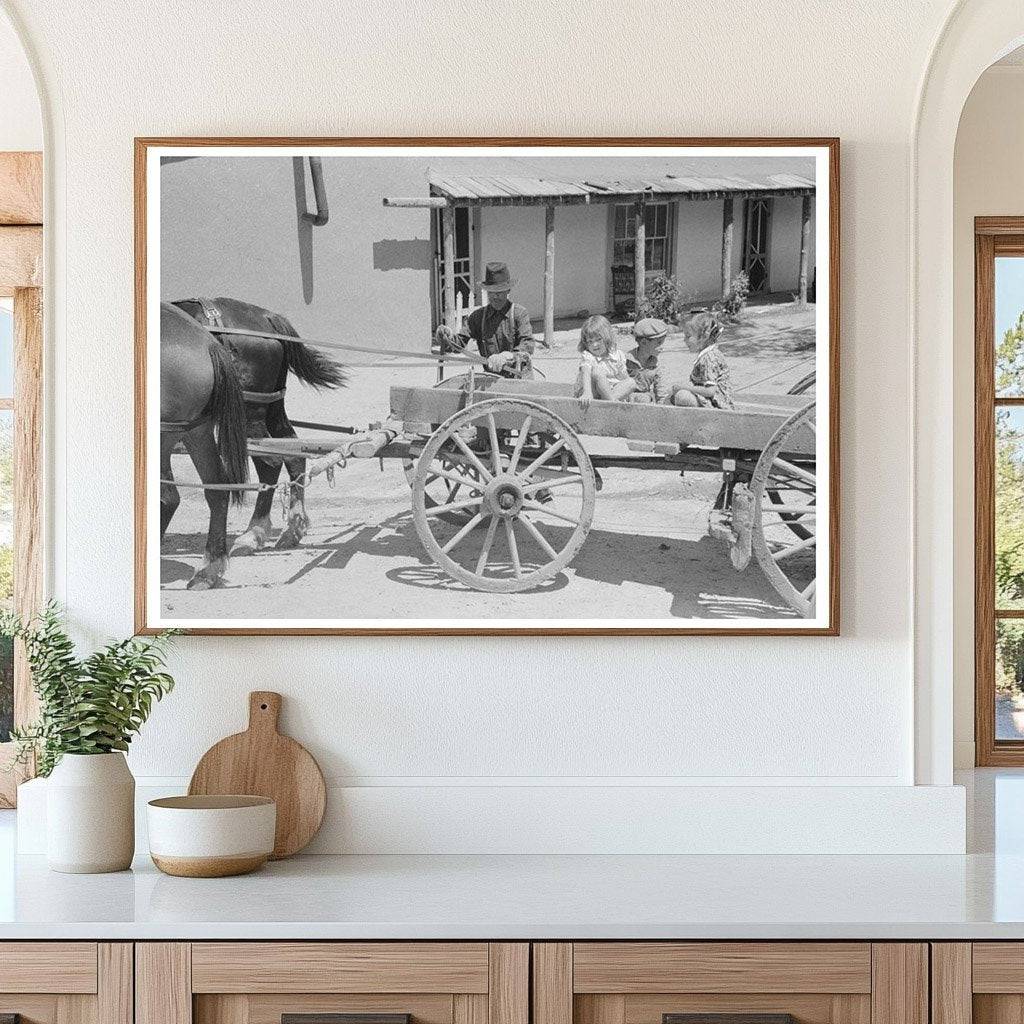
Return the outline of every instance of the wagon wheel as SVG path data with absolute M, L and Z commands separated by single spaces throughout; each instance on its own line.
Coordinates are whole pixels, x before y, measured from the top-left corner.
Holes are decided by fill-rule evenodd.
M 429 439 L 416 466 L 412 498 L 414 525 L 427 554 L 454 579 L 482 592 L 511 593 L 531 589 L 556 575 L 569 564 L 585 540 L 593 518 L 596 487 L 591 461 L 571 426 L 536 403 L 500 397 L 468 407 L 448 419 Z M 428 504 L 427 484 L 436 478 L 459 486 L 458 499 L 442 505 Z M 459 454 L 458 469 L 446 468 L 452 448 Z M 460 523 L 449 522 L 449 513 L 469 515 Z
M 784 486 L 773 487 L 769 480 L 766 490 L 769 500 L 775 504 L 782 505 L 793 504 L 795 496 Z M 781 512 L 780 517 L 799 539 L 808 539 L 813 533 L 806 528 L 799 523 L 800 515 L 792 515 Z M 814 389 L 816 380 L 816 371 L 812 371 L 791 387 L 787 393 L 793 395 L 804 394 Z
M 768 580 L 787 604 L 805 618 L 813 617 L 815 606 L 816 572 L 816 476 L 813 461 L 783 458 L 780 453 L 791 447 L 790 441 L 798 431 L 815 431 L 815 402 L 789 417 L 775 433 L 763 451 L 751 478 L 749 489 L 754 502 L 752 540 L 753 551 Z M 770 497 L 773 490 L 786 498 L 784 504 Z

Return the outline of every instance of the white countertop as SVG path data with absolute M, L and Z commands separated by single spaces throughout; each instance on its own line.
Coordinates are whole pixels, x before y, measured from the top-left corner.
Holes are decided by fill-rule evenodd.
M 138 857 L 133 871 L 109 875 L 60 875 L 49 871 L 42 856 L 15 857 L 13 812 L 0 812 L 0 938 L 165 939 L 522 939 L 1024 939 L 1024 772 L 972 772 L 968 777 L 971 853 L 959 856 L 311 856 L 270 864 L 257 874 L 233 879 L 187 880 L 161 875 L 147 858 Z
M 400 856 L 302 857 L 272 864 L 252 876 L 218 880 L 186 880 L 165 876 L 139 860 L 135 871 L 103 876 L 69 876 L 48 872 L 42 857 L 21 858 L 0 882 L 0 938 L 185 939 L 621 939 L 864 938 L 893 939 L 1024 938 L 1024 856 L 973 855 L 876 857 L 532 856 Z

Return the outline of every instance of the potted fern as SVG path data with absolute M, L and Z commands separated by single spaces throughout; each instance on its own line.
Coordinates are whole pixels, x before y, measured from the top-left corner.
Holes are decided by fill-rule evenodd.
M 34 757 L 37 775 L 47 777 L 47 859 L 52 870 L 79 874 L 128 869 L 134 854 L 134 780 L 123 756 L 132 738 L 148 718 L 154 704 L 173 688 L 173 678 L 163 670 L 170 632 L 153 637 L 134 637 L 110 643 L 80 659 L 55 603 L 51 603 L 37 616 L 24 622 L 11 612 L 0 613 L 0 634 L 23 641 L 40 713 L 36 723 L 11 733 L 22 764 Z

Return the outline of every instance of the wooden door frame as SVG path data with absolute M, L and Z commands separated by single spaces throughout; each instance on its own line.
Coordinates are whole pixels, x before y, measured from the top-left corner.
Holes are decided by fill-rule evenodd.
M 0 297 L 14 297 L 14 407 L 16 411 L 14 445 L 14 607 L 21 616 L 29 616 L 40 609 L 43 590 L 42 517 L 43 318 L 42 299 L 43 247 L 42 210 L 42 157 L 40 153 L 0 153 Z M 14 725 L 25 725 L 36 717 L 37 706 L 24 653 L 20 646 L 15 650 L 14 675 Z M 15 806 L 17 785 L 31 775 L 31 766 L 11 768 L 15 745 L 0 742 L 0 807 Z

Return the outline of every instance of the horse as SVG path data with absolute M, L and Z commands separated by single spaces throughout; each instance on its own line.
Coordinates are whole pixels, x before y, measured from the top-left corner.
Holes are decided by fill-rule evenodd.
M 298 337 L 296 330 L 285 316 L 244 301 L 224 297 L 177 300 L 174 305 L 207 328 L 232 355 L 244 394 L 248 438 L 295 438 L 296 433 L 289 420 L 285 408 L 286 381 L 289 371 L 315 389 L 344 387 L 347 379 L 343 366 L 324 354 L 298 341 L 283 341 L 255 336 L 218 334 L 217 327 L 242 328 Z M 305 506 L 305 483 L 306 459 L 297 457 L 283 459 L 291 482 L 287 522 L 275 545 L 279 550 L 297 547 L 311 524 Z M 231 556 L 252 555 L 267 543 L 272 530 L 271 513 L 275 491 L 264 488 L 258 495 L 249 525 L 232 545 Z M 254 463 L 260 483 L 270 486 L 276 485 L 281 469 L 281 458 L 255 458 Z
M 235 373 L 230 356 L 209 332 L 168 302 L 161 302 L 160 367 L 161 490 L 161 540 L 180 502 L 171 467 L 171 455 L 178 442 L 183 442 L 204 485 L 244 484 L 248 478 L 246 418 L 241 386 Z M 204 491 L 210 514 L 204 562 L 187 584 L 189 590 L 207 590 L 219 585 L 227 565 L 227 513 L 230 498 L 240 502 L 244 493 L 220 489 Z

